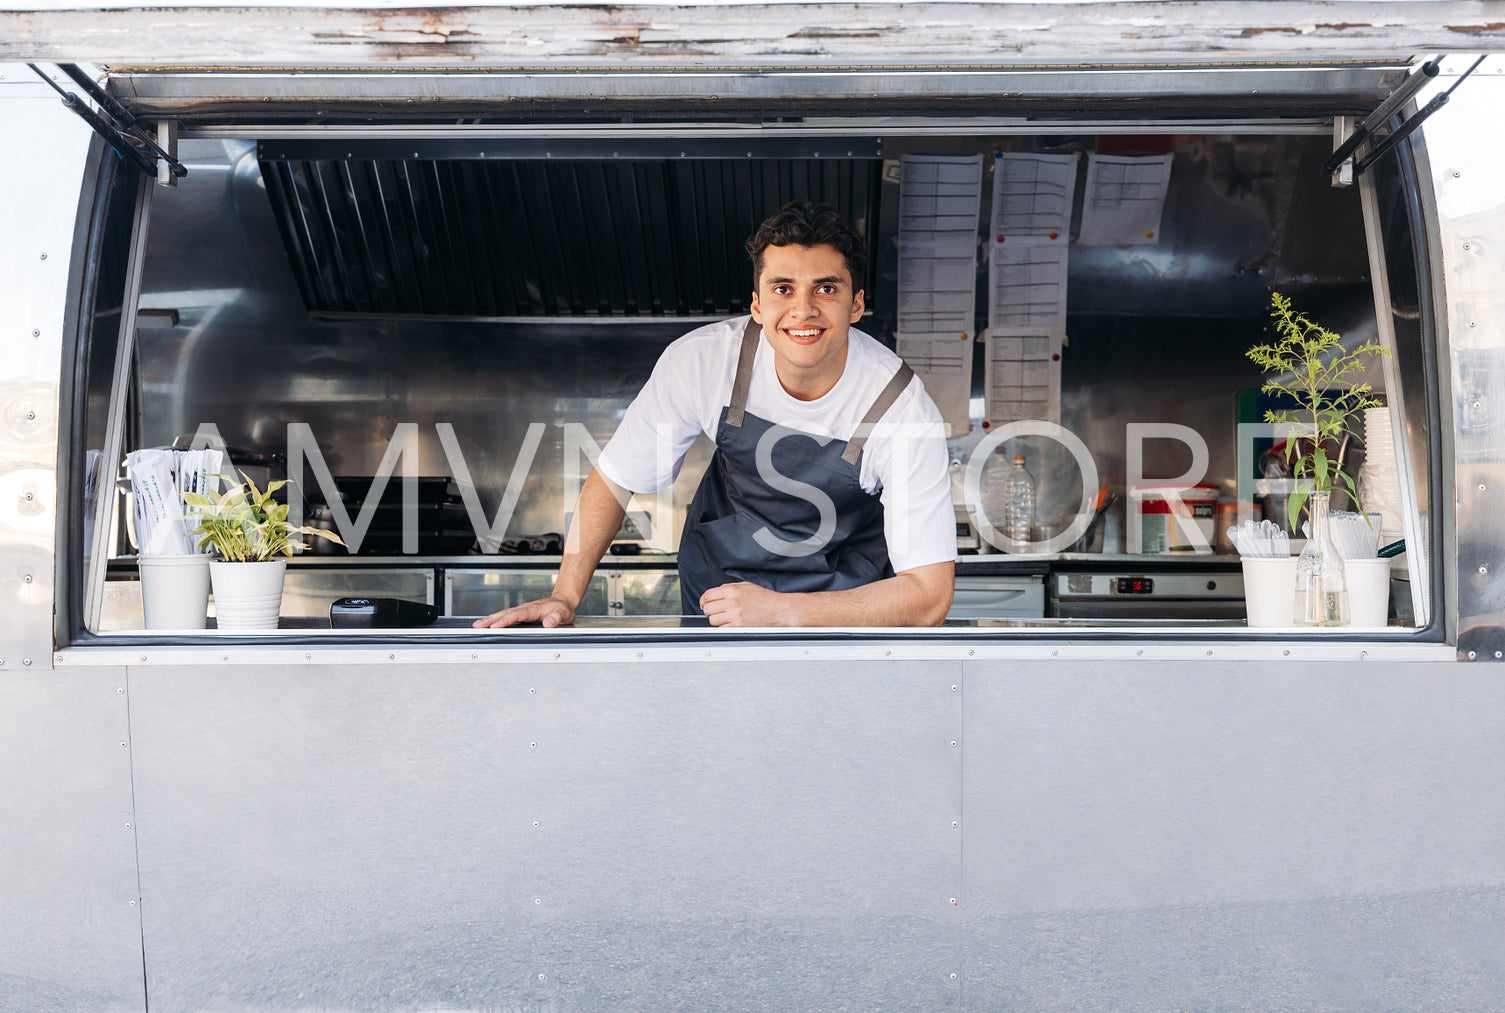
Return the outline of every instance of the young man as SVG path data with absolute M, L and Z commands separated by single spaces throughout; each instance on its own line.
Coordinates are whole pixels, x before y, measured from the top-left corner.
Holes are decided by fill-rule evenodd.
M 794 201 L 766 220 L 747 243 L 756 281 L 750 316 L 696 329 L 668 346 L 584 485 L 552 597 L 493 613 L 474 624 L 485 628 L 535 621 L 549 627 L 571 623 L 591 576 L 619 526 L 631 493 L 656 491 L 672 480 L 687 449 L 701 431 L 716 441 L 717 450 L 689 509 L 677 556 L 684 611 L 720 626 L 891 626 L 940 624 L 949 608 L 954 586 L 955 531 L 943 423 L 921 383 L 893 352 L 852 326 L 864 312 L 865 243 L 854 228 L 829 207 Z

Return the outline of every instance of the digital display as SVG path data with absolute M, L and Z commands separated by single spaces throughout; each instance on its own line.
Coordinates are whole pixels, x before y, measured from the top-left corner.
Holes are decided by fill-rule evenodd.
M 1132 577 L 1119 577 L 1115 579 L 1117 594 L 1126 595 L 1145 595 L 1153 593 L 1153 582 L 1150 578 L 1139 576 Z

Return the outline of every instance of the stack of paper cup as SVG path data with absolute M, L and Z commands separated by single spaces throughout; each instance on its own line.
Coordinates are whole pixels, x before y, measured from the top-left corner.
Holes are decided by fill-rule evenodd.
M 203 554 L 138 556 L 145 627 L 149 630 L 196 630 L 205 628 L 210 581 L 210 557 Z
M 1367 409 L 1364 413 L 1365 460 L 1358 474 L 1359 498 L 1363 511 L 1380 514 L 1380 544 L 1385 545 L 1404 537 L 1403 511 L 1396 460 L 1396 451 L 1388 408 Z

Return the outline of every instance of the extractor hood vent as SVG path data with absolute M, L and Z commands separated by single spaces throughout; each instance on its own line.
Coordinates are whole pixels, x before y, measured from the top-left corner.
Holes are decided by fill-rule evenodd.
M 263 152 L 259 164 L 304 302 L 311 312 L 424 315 L 478 318 L 643 316 L 688 317 L 745 313 L 752 282 L 743 243 L 761 219 L 792 198 L 832 202 L 871 236 L 882 160 L 876 158 L 516 160 L 276 159 Z

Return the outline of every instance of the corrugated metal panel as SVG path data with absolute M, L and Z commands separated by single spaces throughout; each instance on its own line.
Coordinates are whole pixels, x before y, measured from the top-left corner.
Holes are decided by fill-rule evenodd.
M 834 204 L 866 233 L 874 222 L 881 160 L 872 158 L 589 160 L 394 160 L 263 158 L 262 173 L 301 293 L 310 311 L 471 317 L 694 316 L 745 312 L 751 285 L 743 244 L 759 221 L 791 199 L 812 199 Z

